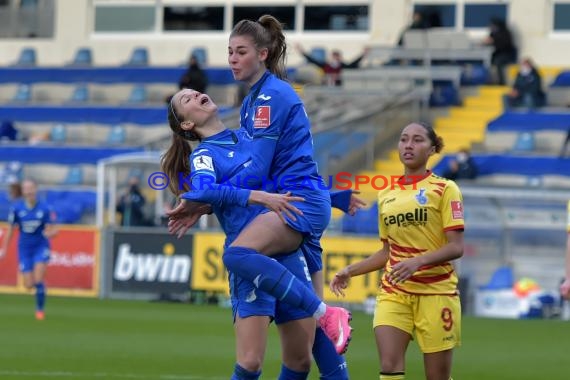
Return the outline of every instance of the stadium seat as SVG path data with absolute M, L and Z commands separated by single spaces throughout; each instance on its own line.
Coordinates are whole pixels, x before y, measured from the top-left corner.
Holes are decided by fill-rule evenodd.
M 120 125 L 116 125 L 111 128 L 111 129 L 107 137 L 107 141 L 106 142 L 111 145 L 117 145 L 124 144 L 126 140 L 126 131 L 124 127 Z
M 92 65 L 92 53 L 90 48 L 79 48 L 76 53 L 73 60 L 72 65 L 81 66 L 88 66 Z
M 487 284 L 480 287 L 481 290 L 511 289 L 514 284 L 514 276 L 512 268 L 505 266 L 501 266 L 495 270 Z
M 70 101 L 70 102 L 77 103 L 84 103 L 89 101 L 89 93 L 87 85 L 78 85 L 74 90 L 71 96 Z
M 149 64 L 148 53 L 147 49 L 143 47 L 138 47 L 133 50 L 131 55 L 127 63 L 125 64 L 128 66 L 146 66 Z
M 17 66 L 35 66 L 36 64 L 36 52 L 35 48 L 23 48 L 21 51 L 20 55 L 16 63 Z
M 315 47 L 313 48 L 312 48 L 309 54 L 311 57 L 320 62 L 326 62 L 326 52 L 325 48 L 321 47 Z
M 59 143 L 63 143 L 66 141 L 67 137 L 67 133 L 65 125 L 61 124 L 57 124 L 53 126 L 52 127 L 50 133 L 50 139 L 52 142 Z
M 514 153 L 519 152 L 532 152 L 535 148 L 535 141 L 534 134 L 529 132 L 522 132 L 518 134 L 512 150 Z
M 200 67 L 204 68 L 207 64 L 207 49 L 204 47 L 194 47 L 191 52 L 191 56 L 195 57 Z
M 17 88 L 16 92 L 12 99 L 13 102 L 30 102 L 32 97 L 32 90 L 30 85 L 24 84 L 20 84 Z
M 147 102 L 148 99 L 146 87 L 143 85 L 135 85 L 132 89 L 129 96 L 128 101 L 128 103 L 143 103 Z
M 74 166 L 70 167 L 66 176 L 63 183 L 65 185 L 79 185 L 83 183 L 83 171 L 81 167 L 79 166 Z

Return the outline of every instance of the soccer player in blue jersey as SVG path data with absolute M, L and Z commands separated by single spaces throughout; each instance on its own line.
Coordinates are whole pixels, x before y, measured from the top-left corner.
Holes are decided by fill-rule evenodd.
M 276 213 L 271 212 L 260 215 L 242 232 L 227 252 L 233 254 L 225 256 L 226 265 L 233 265 L 235 270 L 255 272 L 257 266 L 241 264 L 239 257 L 256 253 L 270 255 L 273 249 L 284 249 L 278 245 L 286 239 L 292 243 L 284 251 L 296 247 L 303 241 L 309 270 L 318 294 L 322 296 L 322 286 L 323 282 L 320 237 L 327 226 L 330 218 L 329 194 L 318 175 L 317 165 L 313 158 L 313 147 L 309 121 L 302 101 L 286 80 L 285 61 L 287 47 L 281 23 L 273 16 L 263 15 L 257 21 L 243 20 L 237 23 L 230 34 L 228 50 L 228 61 L 235 79 L 245 83 L 250 87 L 250 92 L 243 101 L 240 112 L 240 126 L 252 140 L 252 163 L 240 173 L 243 179 L 249 175 L 259 178 L 270 178 L 276 180 L 278 193 L 286 191 L 288 182 L 297 185 L 293 193 L 304 198 L 304 202 L 295 205 L 304 213 L 294 221 L 288 220 L 284 226 Z M 334 324 L 342 323 L 339 331 L 331 331 L 327 322 L 319 323 L 324 331 L 317 331 L 314 353 L 316 357 L 331 347 L 324 334 L 333 340 L 337 353 L 345 352 L 350 336 L 349 315 L 342 307 L 334 310 L 342 315 L 330 320 Z M 328 360 L 320 362 L 336 363 L 331 366 L 343 365 L 344 359 L 337 355 L 328 355 Z M 321 373 L 329 373 L 329 369 L 321 369 Z
M 22 182 L 22 191 L 23 199 L 16 201 L 10 209 L 8 220 L 10 225 L 0 253 L 0 259 L 5 254 L 12 236 L 14 226 L 18 226 L 20 232 L 18 244 L 19 269 L 22 274 L 25 287 L 29 289 L 35 288 L 36 308 L 35 318 L 42 321 L 45 317 L 44 309 L 46 294 L 46 289 L 44 281 L 47 266 L 50 256 L 50 249 L 49 240 L 58 232 L 54 224 L 54 215 L 48 205 L 37 200 L 37 186 L 35 182 L 29 179 Z
M 172 178 L 171 185 L 174 192 L 180 187 L 179 174 L 183 173 L 186 178 L 184 182 L 191 185 L 193 191 L 183 194 L 181 198 L 210 203 L 215 210 L 222 208 L 223 212 L 216 212 L 227 235 L 237 236 L 246 224 L 233 221 L 221 222 L 231 214 L 245 216 L 244 207 L 250 204 L 262 204 L 280 215 L 282 210 L 289 214 L 288 218 L 295 218 L 290 212 L 298 212 L 289 202 L 299 198 L 242 189 L 237 189 L 225 180 L 235 175 L 249 165 L 251 160 L 250 139 L 245 135 L 243 130 L 233 131 L 227 130 L 216 115 L 217 107 L 207 95 L 190 90 L 184 90 L 173 96 L 169 112 L 170 125 L 174 133 L 173 143 L 165 155 L 163 161 L 164 171 Z M 299 296 L 316 303 L 321 303 L 307 286 L 284 294 L 276 293 L 272 287 L 276 282 L 261 282 L 260 289 L 267 291 L 278 297 L 283 296 L 284 301 L 300 305 L 297 300 Z M 344 360 L 337 367 L 330 363 L 322 364 L 323 355 L 314 355 L 325 379 L 344 379 L 348 377 Z M 180 160 L 180 156 L 190 154 L 190 148 L 184 138 L 203 141 L 190 157 L 189 163 Z M 182 234 L 188 229 L 188 225 L 184 226 L 178 219 L 169 223 L 171 232 Z M 343 208 L 351 214 L 362 205 L 358 201 L 349 197 Z M 240 361 L 238 353 L 238 366 L 253 376 L 258 372 L 256 365 L 246 366 L 247 360 Z M 249 318 L 242 318 L 241 312 L 236 320 L 236 330 L 241 326 L 255 325 L 256 321 Z M 303 271 L 296 277 L 288 277 L 292 288 L 305 277 Z M 254 289 L 251 280 L 243 283 L 249 289 L 241 293 L 246 295 Z M 267 266 L 279 266 L 275 261 L 264 257 Z M 242 351 L 254 354 L 260 351 L 245 347 Z M 247 215 L 248 222 L 260 212 Z M 315 312 L 305 309 L 305 315 L 311 316 Z M 333 355 L 338 356 L 333 346 L 329 344 Z M 258 327 L 245 330 L 254 331 L 264 330 Z M 289 332 L 283 336 L 288 339 L 293 335 Z M 289 312 L 300 313 L 295 310 L 289 306 Z M 231 244 L 231 239 L 226 239 L 227 244 Z

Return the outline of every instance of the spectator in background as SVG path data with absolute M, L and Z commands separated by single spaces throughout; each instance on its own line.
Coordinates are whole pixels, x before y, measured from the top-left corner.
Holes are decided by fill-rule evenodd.
M 459 151 L 455 159 L 452 159 L 449 163 L 448 169 L 444 172 L 443 177 L 449 179 L 453 180 L 470 179 L 475 179 L 478 174 L 478 168 L 470 154 L 470 151 L 465 148 Z
M 503 101 L 505 110 L 514 107 L 522 107 L 535 108 L 544 106 L 546 102 L 546 97 L 544 92 L 542 89 L 542 80 L 540 75 L 533 63 L 529 58 L 526 58 L 521 61 L 520 67 L 511 91 L 503 97 Z
M 560 158 L 564 158 L 568 149 L 568 147 L 570 144 L 570 128 L 569 126 L 566 137 L 561 149 L 560 154 Z
M 0 141 L 4 140 L 13 141 L 18 140 L 19 138 L 19 134 L 18 130 L 14 127 L 13 123 L 9 120 L 4 120 L 0 125 Z
M 516 48 L 513 42 L 512 35 L 508 29 L 504 21 L 496 18 L 491 19 L 490 34 L 483 42 L 484 45 L 493 46 L 494 50 L 492 54 L 491 61 L 492 65 L 495 66 L 497 73 L 497 81 L 499 85 L 506 85 L 505 71 L 505 67 L 509 64 L 516 62 Z
M 207 89 L 208 83 L 208 79 L 206 74 L 202 68 L 201 68 L 197 58 L 193 54 L 190 58 L 189 65 L 187 70 L 181 78 L 179 82 L 179 89 L 190 88 L 201 93 L 205 93 Z
M 129 178 L 127 193 L 122 195 L 117 205 L 116 209 L 121 215 L 121 226 L 144 226 L 149 224 L 145 218 L 143 208 L 146 202 L 145 198 L 141 192 L 139 186 L 139 177 L 133 176 Z
M 296 47 L 297 51 L 301 54 L 311 63 L 321 68 L 325 75 L 324 84 L 331 86 L 342 86 L 342 69 L 349 69 L 358 68 L 361 61 L 365 58 L 369 51 L 369 48 L 365 48 L 363 52 L 360 56 L 350 63 L 343 62 L 342 53 L 338 50 L 333 50 L 330 61 L 323 62 L 314 58 L 304 51 L 301 45 L 297 43 Z
M 186 88 L 191 88 L 201 93 L 205 93 L 209 84 L 207 76 L 203 69 L 200 65 L 198 59 L 193 55 L 189 58 L 189 63 L 187 69 L 180 79 L 178 85 L 179 90 Z M 165 98 L 165 102 L 169 104 L 171 99 L 174 94 L 170 94 Z

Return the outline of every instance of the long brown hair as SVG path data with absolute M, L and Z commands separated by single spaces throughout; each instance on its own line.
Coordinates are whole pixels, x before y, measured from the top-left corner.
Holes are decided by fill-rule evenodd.
M 268 56 L 265 62 L 267 69 L 281 79 L 286 79 L 286 70 L 285 63 L 287 47 L 283 30 L 283 25 L 274 16 L 268 15 L 262 15 L 257 21 L 247 20 L 241 20 L 235 25 L 230 35 L 230 38 L 236 36 L 250 36 L 258 50 L 268 48 Z
M 173 133 L 171 144 L 161 159 L 161 163 L 162 171 L 167 175 L 170 180 L 169 184 L 169 188 L 173 194 L 177 196 L 183 192 L 190 190 L 185 182 L 182 188 L 179 176 L 189 177 L 190 173 L 189 157 L 192 152 L 192 148 L 188 141 L 200 141 L 199 137 L 192 131 L 187 131 L 181 128 L 182 117 L 176 113 L 171 99 L 168 106 L 168 119 L 169 125 Z

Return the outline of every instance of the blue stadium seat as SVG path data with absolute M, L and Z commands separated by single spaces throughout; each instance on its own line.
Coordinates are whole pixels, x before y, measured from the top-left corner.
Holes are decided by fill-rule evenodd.
M 57 124 L 52 126 L 50 133 L 50 140 L 53 142 L 59 143 L 63 143 L 66 141 L 67 137 L 67 131 L 65 125 L 61 124 Z
M 8 199 L 8 195 L 7 191 L 0 191 L 0 221 L 5 221 L 7 220 L 9 211 L 11 204 L 10 200 Z
M 512 268 L 507 266 L 503 266 L 496 269 L 488 283 L 480 287 L 481 290 L 487 290 L 510 289 L 514 286 L 514 274 Z
M 13 102 L 30 102 L 32 97 L 32 90 L 30 85 L 24 84 L 20 84 L 17 88 L 16 92 L 12 99 Z
M 70 101 L 70 102 L 79 103 L 84 103 L 89 101 L 89 91 L 87 85 L 78 85 L 74 90 L 71 96 Z
M 125 64 L 128 66 L 146 66 L 149 64 L 148 53 L 147 49 L 144 47 L 138 47 L 133 50 L 128 62 Z
M 312 48 L 309 54 L 312 58 L 320 62 L 326 62 L 326 56 L 327 56 L 325 48 L 321 47 L 316 47 Z
M 117 145 L 124 144 L 126 140 L 126 132 L 125 128 L 121 125 L 114 125 L 109 132 L 109 133 L 107 137 L 107 143 L 111 145 Z
M 191 52 L 191 56 L 195 57 L 200 67 L 205 68 L 207 64 L 208 59 L 207 58 L 207 48 L 203 47 L 194 47 Z
M 81 167 L 79 166 L 71 166 L 68 171 L 67 175 L 63 182 L 64 185 L 79 185 L 83 183 L 83 171 Z
M 129 96 L 128 101 L 128 103 L 143 103 L 147 102 L 148 99 L 146 87 L 143 85 L 135 85 L 132 89 Z
M 534 134 L 529 132 L 522 132 L 518 134 L 512 150 L 514 153 L 519 152 L 532 152 L 535 148 L 535 141 Z
M 20 53 L 20 55 L 16 63 L 17 66 L 35 66 L 36 64 L 36 52 L 35 48 L 23 48 Z
M 92 65 L 92 53 L 90 48 L 79 48 L 76 53 L 73 60 L 72 65 L 81 66 L 88 66 Z
M 343 216 L 342 221 L 342 232 L 345 233 L 372 235 L 378 235 L 378 207 L 376 202 L 368 209 L 360 210 L 353 216 Z

